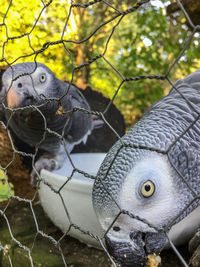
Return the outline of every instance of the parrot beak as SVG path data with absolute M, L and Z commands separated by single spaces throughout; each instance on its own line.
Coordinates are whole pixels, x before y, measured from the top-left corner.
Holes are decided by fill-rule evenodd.
M 22 96 L 21 98 L 20 96 L 13 87 L 11 87 L 8 92 L 7 95 L 7 104 L 9 108 L 14 108 L 19 107 L 23 100 Z
M 138 231 L 136 232 L 132 232 L 131 231 L 129 240 L 122 240 L 124 241 L 117 240 L 111 237 L 106 236 L 106 245 L 109 252 L 122 266 L 125 266 L 130 267 L 128 266 L 140 267 L 144 266 L 147 260 L 147 256 L 149 255 L 153 255 L 154 253 L 157 255 L 159 254 L 166 244 L 166 236 L 163 232 L 149 233 L 143 233 Z
M 125 241 L 121 242 L 116 240 L 114 240 L 106 236 L 106 245 L 109 253 L 123 266 L 131 267 L 132 266 L 137 267 L 141 267 L 145 265 L 146 261 L 146 253 L 145 253 L 143 237 L 141 232 L 135 232 L 131 239 L 126 242 Z

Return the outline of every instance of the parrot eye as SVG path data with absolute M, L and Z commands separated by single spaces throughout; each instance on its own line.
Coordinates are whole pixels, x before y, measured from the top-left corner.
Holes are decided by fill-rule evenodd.
M 22 83 L 18 83 L 17 87 L 18 85 L 18 88 L 22 88 Z
M 46 74 L 44 73 L 40 75 L 40 82 L 43 83 L 46 81 Z
M 155 186 L 153 182 L 150 180 L 149 180 L 144 183 L 143 184 L 141 188 L 141 192 L 142 196 L 146 198 L 150 197 L 154 194 L 155 190 Z

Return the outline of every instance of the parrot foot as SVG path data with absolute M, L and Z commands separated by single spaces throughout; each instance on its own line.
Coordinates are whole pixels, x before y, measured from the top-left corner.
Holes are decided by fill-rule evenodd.
M 190 240 L 189 245 L 189 250 L 192 255 L 190 259 L 189 266 L 194 267 L 200 267 L 200 229 L 198 229 L 196 233 L 192 239 Z
M 50 171 L 56 168 L 56 163 L 54 159 L 52 159 L 41 157 L 35 164 L 34 169 L 32 171 L 30 177 L 31 175 L 31 185 L 35 188 L 36 188 L 37 182 L 37 178 L 40 173 L 42 169 L 45 169 Z
M 37 179 L 40 174 L 41 170 L 44 169 L 50 171 L 61 168 L 62 165 L 64 160 L 64 154 L 62 153 L 55 155 L 50 154 L 46 153 L 44 155 L 39 158 L 35 164 L 30 176 L 31 176 L 31 184 L 33 188 L 36 188 L 37 184 Z

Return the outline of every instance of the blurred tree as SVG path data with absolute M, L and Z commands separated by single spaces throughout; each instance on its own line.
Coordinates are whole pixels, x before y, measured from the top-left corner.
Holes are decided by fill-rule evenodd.
M 167 0 L 152 0 L 150 4 L 145 4 L 136 11 L 123 16 L 119 15 L 119 11 L 126 10 L 134 5 L 137 1 L 126 0 L 122 1 L 118 0 L 106 2 L 100 1 L 88 7 L 84 6 L 88 1 L 81 1 L 81 7 L 70 6 L 71 1 L 64 0 L 44 1 L 37 0 L 30 2 L 19 0 L 10 1 L 6 0 L 1 2 L 0 11 L 0 55 L 10 64 L 15 62 L 30 61 L 36 60 L 46 64 L 54 71 L 59 78 L 66 80 L 71 80 L 80 87 L 84 88 L 88 85 L 102 92 L 112 99 L 122 80 L 121 76 L 126 77 L 155 74 L 165 75 L 182 50 L 191 33 L 182 12 L 174 3 Z M 114 101 L 125 117 L 127 126 L 132 125 L 152 103 L 162 97 L 171 86 L 165 81 L 147 79 L 134 82 L 124 82 Z M 195 33 L 192 42 L 170 73 L 173 81 L 197 69 L 200 61 L 199 44 L 199 33 Z M 200 9 L 198 1 L 190 0 L 181 0 L 187 9 L 186 3 L 190 2 L 189 7 L 196 11 Z M 76 68 L 73 73 L 73 68 L 86 63 L 83 68 Z M 49 42 L 54 42 L 49 45 L 43 46 Z M 92 64 L 86 64 L 92 60 Z
M 44 3 L 45 2 L 40 0 L 30 1 L 25 1 L 21 0 L 11 1 L 7 0 L 2 2 L 0 8 L 0 55 L 10 64 L 22 62 L 34 61 L 37 54 L 36 60 L 46 64 L 54 71 L 64 77 L 64 73 L 69 73 L 72 69 L 70 62 L 70 58 L 65 49 L 62 45 L 53 46 L 41 53 L 39 53 L 45 43 L 60 40 L 69 11 L 70 4 L 66 1 L 61 1 L 57 0 Z M 68 38 L 74 38 L 76 27 L 74 21 L 73 13 L 70 18 L 66 32 L 68 34 Z

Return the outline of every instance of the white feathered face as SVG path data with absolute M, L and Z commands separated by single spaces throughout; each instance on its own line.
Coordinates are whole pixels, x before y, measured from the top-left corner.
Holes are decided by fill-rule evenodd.
M 13 108 L 30 105 L 38 102 L 41 98 L 40 96 L 42 95 L 46 97 L 51 97 L 53 89 L 55 86 L 55 76 L 47 67 L 42 64 L 40 64 L 36 67 L 35 63 L 20 63 L 22 64 L 17 64 L 5 71 L 2 78 L 4 94 L 8 94 L 6 98 L 8 107 Z
M 172 170 L 165 156 L 152 154 L 152 157 L 147 157 L 138 162 L 131 171 L 126 178 L 122 187 L 120 194 L 120 204 L 122 209 L 127 210 L 132 213 L 146 220 L 157 227 L 161 227 L 172 217 L 173 219 L 174 202 L 177 201 L 177 195 L 176 188 L 174 188 L 174 184 L 173 177 L 171 172 Z M 146 226 L 145 227 L 138 225 L 138 227 L 134 226 L 135 230 L 144 231 L 148 230 Z
M 121 210 L 126 210 L 133 214 L 142 218 L 159 228 L 160 228 L 167 224 L 174 216 L 177 212 L 175 202 L 177 205 L 177 194 L 178 194 L 174 179 L 174 172 L 168 160 L 166 155 L 163 155 L 156 153 L 151 153 L 142 159 L 138 161 L 128 174 L 123 183 L 118 200 Z M 125 229 L 129 228 L 129 232 L 135 230 L 144 232 L 151 231 L 149 232 L 155 231 L 145 224 L 137 220 L 137 222 L 128 216 L 126 215 L 121 215 L 115 224 L 120 221 L 120 225 L 123 221 L 123 217 L 126 218 L 124 222 L 126 226 Z M 101 220 L 102 227 L 106 230 L 113 220 L 113 218 L 105 218 L 99 220 Z M 126 225 L 128 220 L 128 226 Z
M 175 176 L 175 171 L 171 166 L 166 155 L 159 154 L 155 152 L 149 152 L 139 159 L 130 171 L 123 182 L 117 202 L 119 205 L 121 210 L 127 211 L 135 216 L 134 218 L 126 214 L 121 214 L 115 222 L 113 223 L 117 213 L 113 210 L 99 214 L 99 220 L 104 230 L 107 231 L 109 227 L 110 229 L 106 235 L 106 240 L 108 248 L 113 256 L 122 263 L 126 263 L 127 266 L 134 264 L 134 266 L 139 266 L 144 265 L 146 254 L 159 253 L 166 243 L 166 236 L 163 232 L 156 231 L 164 227 L 175 218 L 184 206 L 182 202 L 184 194 L 180 194 Z M 139 219 L 142 219 L 146 222 L 143 222 Z M 152 224 L 155 228 L 151 227 Z

